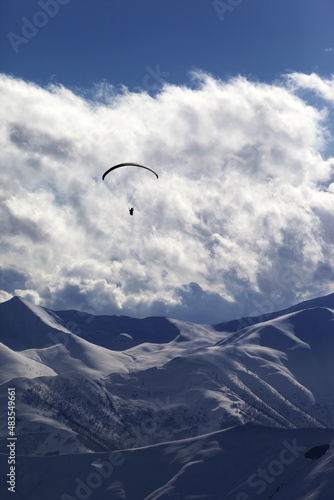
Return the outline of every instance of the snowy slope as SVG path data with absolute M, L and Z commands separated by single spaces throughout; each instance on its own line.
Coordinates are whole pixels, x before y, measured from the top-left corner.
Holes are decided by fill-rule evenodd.
M 17 484 L 19 491 L 17 498 L 27 500 L 88 498 L 153 499 L 250 499 L 327 500 L 334 496 L 334 326 L 334 294 L 300 304 L 286 310 L 256 318 L 245 318 L 218 325 L 200 325 L 163 318 L 148 318 L 141 320 L 125 317 L 94 316 L 76 311 L 52 311 L 34 305 L 17 297 L 0 305 L 0 406 L 6 408 L 8 386 L 16 387 Z M 0 471 L 8 470 L 7 423 L 4 417 L 0 423 Z M 0 498 L 6 498 L 6 485 L 0 480 Z M 326 449 L 319 458 L 306 458 L 320 450 Z M 116 450 L 123 450 L 117 456 L 110 453 Z
M 28 356 L 23 352 L 16 352 L 1 343 L 0 344 L 0 364 L 1 368 L 0 377 L 0 386 L 18 377 L 33 378 L 40 376 L 55 376 L 56 374 L 51 368 L 42 363 L 37 358 L 33 359 Z
M 57 316 L 52 312 L 37 306 L 22 298 L 16 297 L 6 302 L 0 304 L 0 341 L 12 349 L 17 351 L 32 347 L 44 347 L 51 344 L 53 338 L 61 337 L 62 334 L 68 334 L 70 331 L 63 327 Z
M 125 316 L 95 316 L 87 313 L 70 310 L 64 311 L 57 311 L 57 315 L 62 324 L 71 330 L 72 332 L 90 342 L 100 346 L 115 350 L 123 350 L 144 342 L 157 343 L 166 343 L 171 341 L 179 335 L 178 329 L 172 322 L 165 318 L 161 317 L 153 317 L 142 319 L 137 319 Z
M 240 329 L 236 328 L 236 322 L 230 322 L 222 332 L 221 327 L 195 324 L 161 318 L 134 319 L 123 317 L 96 317 L 73 311 L 49 311 L 17 297 L 0 305 L 0 339 L 2 343 L 0 354 L 3 364 L 0 400 L 5 402 L 9 383 L 17 388 L 19 418 L 17 424 L 22 454 L 36 455 L 73 453 L 143 446 L 166 441 L 186 438 L 249 422 L 286 428 L 313 427 L 334 427 L 334 348 L 333 319 L 334 295 L 305 303 L 285 311 L 260 318 L 256 324 L 254 317 Z M 2 420 L 0 450 L 5 451 L 6 426 Z M 87 338 L 103 341 L 104 346 L 89 342 Z
M 28 500 L 71 500 L 75 499 L 108 500 L 116 499 L 139 500 L 185 500 L 189 499 L 224 500 L 279 499 L 290 500 L 329 500 L 334 497 L 334 429 L 308 429 L 288 430 L 247 424 L 194 438 L 137 449 L 103 453 L 42 457 L 20 457 L 17 468 L 17 498 Z M 5 490 L 4 484 L 0 483 L 0 498 L 13 498 Z M 6 456 L 0 456 L 1 471 L 6 468 Z M 318 458 L 306 458 L 310 455 Z

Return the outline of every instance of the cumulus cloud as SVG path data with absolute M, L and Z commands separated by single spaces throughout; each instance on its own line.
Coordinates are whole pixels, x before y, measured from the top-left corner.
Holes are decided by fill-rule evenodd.
M 292 73 L 288 76 L 288 80 L 293 87 L 297 89 L 311 90 L 324 99 L 334 105 L 334 76 L 330 79 L 325 79 L 314 73 L 308 75 L 301 73 Z M 334 50 L 334 49 L 327 49 L 330 50 Z
M 329 135 L 330 110 L 311 103 L 297 92 L 307 87 L 321 93 L 322 98 L 332 101 L 332 82 L 315 75 L 292 74 L 280 83 L 270 84 L 249 81 L 241 76 L 224 82 L 199 72 L 190 86 L 165 85 L 155 96 L 103 87 L 103 96 L 98 88 L 96 98 L 86 99 L 61 86 L 53 85 L 45 88 L 3 75 L 0 79 L 2 106 L 4 119 L 0 129 L 2 163 L 0 196 L 1 202 L 2 238 L 0 249 L 3 297 L 19 292 L 41 304 L 58 309 L 77 308 L 101 314 L 126 314 L 134 316 L 163 315 L 200 322 L 213 323 L 243 315 L 258 314 L 287 306 L 302 299 L 332 291 L 334 226 L 334 160 L 325 156 Z M 126 168 L 113 172 L 102 182 L 101 175 L 110 165 L 124 161 L 144 162 L 159 172 L 159 181 L 147 171 Z M 129 217 L 128 206 L 135 206 L 135 216 Z

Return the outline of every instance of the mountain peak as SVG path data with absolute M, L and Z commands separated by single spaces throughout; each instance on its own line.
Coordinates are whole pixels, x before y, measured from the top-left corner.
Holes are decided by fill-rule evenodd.
M 283 316 L 291 313 L 318 308 L 323 308 L 334 309 L 334 293 L 332 293 L 327 295 L 311 299 L 301 302 L 282 310 L 279 310 L 257 316 L 248 317 L 244 317 L 230 321 L 219 323 L 212 326 L 218 331 L 236 332 L 242 329 L 246 326 L 254 325 L 263 322 L 272 320 L 280 316 Z
M 12 349 L 18 351 L 33 348 L 41 348 L 50 344 L 50 335 L 56 331 L 69 332 L 62 324 L 60 319 L 52 312 L 40 306 L 33 304 L 29 301 L 19 296 L 15 296 L 6 302 L 0 304 L 0 341 Z
M 235 334 L 229 335 L 229 330 L 217 331 L 214 327 L 158 318 L 137 319 L 111 316 L 94 316 L 73 311 L 51 311 L 18 297 L 0 305 L 0 339 L 5 345 L 0 353 L 6 365 L 4 374 L 16 378 L 15 385 L 22 390 L 20 397 L 27 411 L 19 430 L 21 446 L 25 443 L 27 453 L 68 453 L 74 450 L 92 451 L 143 446 L 204 434 L 248 422 L 255 422 L 275 427 L 332 427 L 334 420 L 333 320 L 334 312 L 330 306 L 333 295 L 299 305 L 270 320 L 262 318 Z M 35 426 L 53 438 L 42 443 L 25 435 L 25 428 L 35 432 Z M 59 438 L 59 425 L 67 431 Z M 143 422 L 150 424 L 143 429 Z M 69 432 L 74 439 L 68 440 Z

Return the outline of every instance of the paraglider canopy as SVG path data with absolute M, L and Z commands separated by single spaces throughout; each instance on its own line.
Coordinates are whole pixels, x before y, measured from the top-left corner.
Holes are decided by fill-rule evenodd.
M 150 171 L 158 178 L 158 174 L 152 169 L 144 165 L 136 163 L 128 162 L 124 162 L 126 163 L 122 163 L 115 165 L 110 168 L 105 172 L 104 173 L 102 177 L 102 180 L 104 180 L 107 174 L 108 174 L 112 171 L 118 168 L 126 166 L 133 166 L 143 168 Z
M 153 173 L 157 178 L 158 180 L 158 174 L 152 169 L 144 165 L 136 163 L 128 162 L 124 162 L 126 163 L 121 163 L 113 166 L 110 168 L 105 172 L 104 173 L 102 177 L 102 180 L 104 180 L 107 174 L 108 174 L 114 170 L 120 168 L 120 167 L 129 166 L 139 167 L 147 170 Z M 134 210 L 134 209 L 132 206 L 129 210 L 130 215 L 133 216 Z

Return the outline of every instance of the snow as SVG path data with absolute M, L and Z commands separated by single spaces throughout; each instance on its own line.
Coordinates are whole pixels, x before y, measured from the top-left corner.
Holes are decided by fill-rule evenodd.
M 19 443 L 18 482 L 27 499 L 62 498 L 66 500 L 79 497 L 75 492 L 77 477 L 84 481 L 92 472 L 100 470 L 101 486 L 91 488 L 90 498 L 180 499 L 200 498 L 248 500 L 252 498 L 299 499 L 328 499 L 333 495 L 334 389 L 334 294 L 297 305 L 287 310 L 257 318 L 246 318 L 218 325 L 199 325 L 170 319 L 154 317 L 142 320 L 115 316 L 96 316 L 74 311 L 53 311 L 31 304 L 27 300 L 16 297 L 0 305 L 0 399 L 2 408 L 6 408 L 8 386 L 16 387 L 17 411 L 16 435 Z M 306 459 L 302 454 L 275 476 L 275 467 L 282 468 L 277 462 L 284 443 L 298 438 L 305 448 L 330 443 L 329 450 L 317 460 Z M 122 450 L 123 466 L 115 465 L 109 479 L 103 476 L 106 471 L 101 464 L 114 450 Z M 6 470 L 8 424 L 3 418 L 0 428 L 0 461 Z M 262 478 L 248 482 L 258 469 L 272 463 L 274 481 L 263 484 Z
M 289 500 L 301 500 L 307 498 L 326 500 L 333 498 L 334 491 L 333 470 L 334 453 L 333 449 L 334 429 L 309 429 L 287 430 L 247 424 L 193 438 L 129 450 L 102 453 L 40 457 L 20 457 L 17 480 L 18 491 L 30 500 L 48 499 L 53 500 L 70 500 L 81 498 L 104 500 L 115 498 L 131 500 L 175 499 L 248 500 L 255 498 L 262 500 L 270 498 Z M 316 460 L 306 459 L 305 455 L 309 449 L 324 443 L 330 444 L 330 448 L 325 455 Z M 5 456 L 0 456 L 2 471 L 5 466 Z M 8 498 L 2 488 L 3 498 Z M 312 491 L 313 496 L 307 496 Z
M 4 303 L 0 303 L 0 331 L 5 340 L 5 345 L 16 351 L 20 351 L 25 349 L 43 347 L 56 343 L 55 340 L 65 339 L 70 332 L 56 319 L 56 315 L 40 307 L 33 305 L 26 300 L 15 296 L 14 298 Z
M 0 377 L 0 385 L 5 384 L 18 377 L 35 378 L 41 376 L 52 376 L 57 374 L 49 367 L 39 362 L 32 359 L 23 352 L 16 352 L 5 346 L 4 344 L 0 343 L 0 364 L 1 368 Z

